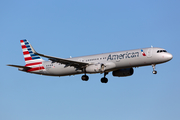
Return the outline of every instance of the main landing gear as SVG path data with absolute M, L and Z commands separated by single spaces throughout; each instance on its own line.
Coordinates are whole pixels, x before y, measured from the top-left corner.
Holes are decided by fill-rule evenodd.
M 102 78 L 101 79 L 102 84 L 103 83 L 107 83 L 108 81 L 108 80 L 105 76 L 109 73 L 108 72 L 104 72 L 104 77 Z
M 153 74 L 157 74 L 157 70 L 156 72 L 155 67 L 156 64 L 152 64 L 153 70 L 152 74 L 153 72 Z
M 101 82 L 103 83 L 107 83 L 108 81 L 109 80 L 105 77 L 108 73 L 109 72 L 104 72 L 104 77 L 101 78 Z M 89 79 L 89 78 L 86 74 L 84 75 L 80 78 L 84 81 L 88 81 Z
M 80 78 L 84 81 L 88 81 L 89 79 L 89 78 L 86 74 L 86 69 L 84 67 L 83 72 L 84 70 L 85 75 L 84 75 Z
M 89 78 L 86 74 L 84 75 L 80 78 L 84 81 L 88 81 L 89 79 Z

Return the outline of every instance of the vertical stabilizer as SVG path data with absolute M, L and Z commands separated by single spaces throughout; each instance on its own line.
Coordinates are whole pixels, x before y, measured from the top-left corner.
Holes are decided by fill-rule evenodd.
M 42 66 L 42 62 L 45 61 L 39 56 L 33 53 L 30 43 L 25 39 L 24 40 L 20 40 L 23 53 L 26 65 L 24 66 L 29 67 L 33 68 L 31 69 L 29 69 L 28 72 L 40 70 L 44 69 L 43 64 Z

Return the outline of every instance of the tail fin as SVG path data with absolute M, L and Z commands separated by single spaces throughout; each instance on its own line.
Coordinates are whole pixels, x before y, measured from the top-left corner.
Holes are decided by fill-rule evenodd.
M 44 61 L 41 57 L 33 53 L 30 43 L 25 39 L 24 40 L 20 40 L 23 53 L 26 65 L 24 66 L 28 67 L 37 68 L 42 67 L 42 61 Z

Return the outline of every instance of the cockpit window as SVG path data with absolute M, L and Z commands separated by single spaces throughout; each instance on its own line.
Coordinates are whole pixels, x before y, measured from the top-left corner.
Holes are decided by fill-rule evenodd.
M 158 50 L 157 53 L 166 52 L 168 51 L 165 50 Z

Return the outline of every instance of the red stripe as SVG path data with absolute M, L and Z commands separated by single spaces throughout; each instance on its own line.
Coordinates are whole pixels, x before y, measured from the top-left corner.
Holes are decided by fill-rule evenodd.
M 24 66 L 31 66 L 35 65 L 42 64 L 42 62 L 38 62 L 34 63 L 27 64 Z
M 26 45 L 22 45 L 22 49 L 26 48 Z
M 26 51 L 22 53 L 25 55 L 30 54 L 28 53 L 30 52 Z
M 38 67 L 32 68 L 26 71 L 29 72 L 40 70 L 44 69 L 46 69 L 42 66 L 40 67 Z
M 32 60 L 32 58 L 31 57 L 27 57 L 23 59 L 25 59 L 25 61 Z
M 21 40 L 19 41 L 22 43 L 25 41 Z

